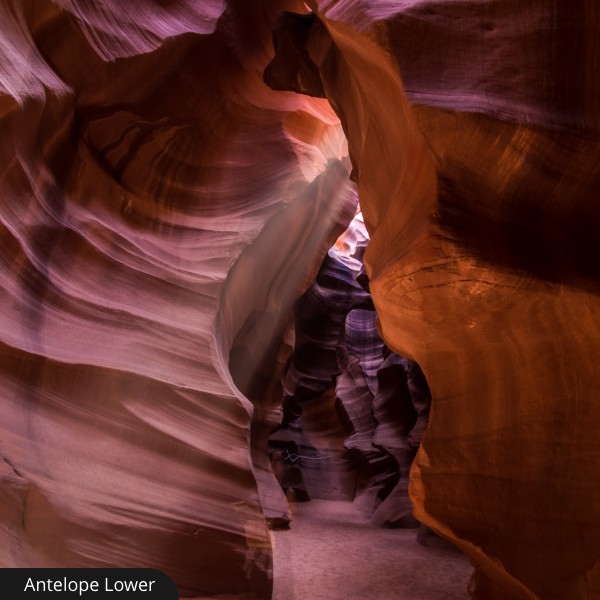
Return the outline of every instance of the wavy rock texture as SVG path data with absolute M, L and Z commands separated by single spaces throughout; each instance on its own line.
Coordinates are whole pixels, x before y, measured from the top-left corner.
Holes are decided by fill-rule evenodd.
M 265 78 L 273 87 L 317 94 L 321 89 L 340 117 L 347 137 L 362 209 L 371 238 L 365 259 L 384 340 L 397 352 L 415 358 L 423 368 L 433 395 L 430 425 L 412 473 L 411 493 L 418 518 L 458 545 L 477 567 L 471 592 L 476 599 L 512 598 L 579 599 L 599 596 L 600 492 L 597 477 L 600 453 L 597 357 L 600 349 L 599 252 L 593 233 L 599 223 L 600 162 L 598 70 L 600 7 L 590 0 L 573 4 L 500 1 L 464 2 L 373 2 L 336 0 L 311 3 L 320 19 L 289 17 L 279 23 L 278 53 Z M 297 57 L 294 68 L 278 69 L 281 58 Z
M 338 121 L 326 101 L 272 92 L 262 83 L 262 72 L 271 55 L 271 25 L 282 3 L 208 2 L 5 1 L 1 5 L 0 76 L 1 293 L 0 354 L 1 415 L 0 560 L 1 566 L 147 566 L 162 569 L 175 580 L 182 597 L 227 592 L 271 596 L 271 547 L 261 505 L 285 501 L 263 497 L 277 487 L 268 466 L 265 431 L 280 419 L 281 397 L 265 397 L 254 411 L 251 374 L 278 360 L 269 351 L 279 345 L 293 302 L 311 282 L 323 255 L 353 214 L 355 197 L 349 187 L 345 140 Z M 288 2 L 286 7 L 302 11 L 302 3 Z
M 348 432 L 339 416 L 336 381 L 343 371 L 338 356 L 340 347 L 344 346 L 345 323 L 348 312 L 355 306 L 371 305 L 370 296 L 354 279 L 361 265 L 355 260 L 354 269 L 343 261 L 335 250 L 331 250 L 325 258 L 314 282 L 296 304 L 294 311 L 295 339 L 293 353 L 284 380 L 284 424 L 289 424 L 289 440 L 300 459 L 299 464 L 309 498 L 353 499 L 358 470 L 345 445 Z M 287 438 L 279 431 L 276 438 L 282 442 Z
M 284 380 L 284 412 L 283 427 L 276 434 L 276 442 L 287 442 L 298 462 L 309 498 L 353 499 L 357 475 L 357 466 L 345 444 L 348 432 L 339 414 L 344 409 L 338 407 L 339 399 L 336 382 L 345 370 L 339 360 L 340 348 L 344 348 L 346 314 L 355 306 L 372 305 L 369 295 L 355 280 L 362 263 L 352 258 L 349 265 L 333 248 L 325 258 L 313 284 L 298 301 L 294 309 L 295 338 L 293 352 Z M 348 394 L 353 398 L 358 395 L 351 389 Z
M 294 306 L 295 341 L 284 380 L 283 423 L 269 439 L 272 458 L 282 487 L 286 492 L 312 499 L 352 500 L 377 526 L 396 527 L 417 527 L 407 490 L 409 470 L 427 425 L 431 396 L 424 376 L 418 365 L 391 352 L 384 344 L 377 331 L 375 312 L 369 292 L 358 282 L 364 279 L 362 257 L 369 241 L 363 223 L 358 216 L 327 254 L 312 285 Z
M 2 566 L 154 566 L 173 576 L 183 597 L 224 592 L 270 596 L 271 553 L 263 514 L 286 515 L 287 506 L 267 463 L 267 433 L 281 419 L 281 374 L 293 340 L 285 338 L 293 300 L 310 286 L 325 251 L 354 211 L 342 131 L 326 100 L 267 90 L 261 74 L 272 56 L 271 27 L 279 10 L 305 11 L 304 3 L 291 0 L 151 1 L 4 0 L 0 5 L 0 267 L 2 306 L 0 329 L 0 562 Z M 384 340 L 394 351 L 418 360 L 434 395 L 429 429 L 412 473 L 412 497 L 420 519 L 458 545 L 477 566 L 472 595 L 487 600 L 514 598 L 581 599 L 600 595 L 600 524 L 598 372 L 598 194 L 600 189 L 599 10 L 597 2 L 324 0 L 312 3 L 323 21 L 280 28 L 278 59 L 265 78 L 274 86 L 326 97 L 342 123 L 371 242 L 365 259 Z

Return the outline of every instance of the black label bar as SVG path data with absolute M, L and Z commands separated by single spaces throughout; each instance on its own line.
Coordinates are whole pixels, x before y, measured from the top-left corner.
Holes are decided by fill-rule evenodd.
M 43 569 L 23 568 L 21 569 L 0 569 L 0 583 L 1 597 L 13 600 L 180 600 L 174 583 L 167 575 L 158 570 L 137 568 L 123 569 Z

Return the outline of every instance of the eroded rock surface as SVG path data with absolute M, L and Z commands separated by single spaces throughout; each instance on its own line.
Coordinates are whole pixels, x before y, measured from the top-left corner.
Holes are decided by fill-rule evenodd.
M 265 441 L 262 454 L 249 448 L 260 444 L 263 429 L 277 422 L 281 404 L 253 397 L 248 373 L 278 359 L 268 353 L 280 343 L 281 320 L 288 320 L 293 301 L 309 284 L 325 252 L 353 214 L 344 136 L 326 101 L 272 92 L 262 83 L 262 72 L 271 55 L 271 25 L 283 3 L 261 3 L 260 9 L 245 2 L 92 2 L 4 1 L 0 8 L 0 194 L 0 270 L 2 302 L 0 329 L 0 465 L 0 566 L 139 566 L 160 568 L 174 578 L 182 597 L 228 592 L 271 595 L 271 548 L 261 503 L 286 505 L 282 498 L 266 499 L 261 481 L 269 476 Z M 302 10 L 302 3 L 289 2 L 285 7 Z
M 600 524 L 598 372 L 600 305 L 598 300 L 600 155 L 599 8 L 597 1 L 538 3 L 513 0 L 377 2 L 350 0 L 309 2 L 319 14 L 278 24 L 277 58 L 264 77 L 271 86 L 312 96 L 268 90 L 262 74 L 272 57 L 271 30 L 279 11 L 306 12 L 304 2 L 224 0 L 154 2 L 6 0 L 0 4 L 0 269 L 2 304 L 0 315 L 0 562 L 2 566 L 144 566 L 161 568 L 175 579 L 182 597 L 225 592 L 270 596 L 271 553 L 264 515 L 286 518 L 287 505 L 269 468 L 266 445 L 269 431 L 281 420 L 281 377 L 293 340 L 286 338 L 293 302 L 310 286 L 325 252 L 354 212 L 343 126 L 362 209 L 372 239 L 365 260 L 385 344 L 420 363 L 434 395 L 430 426 L 412 472 L 412 499 L 420 519 L 460 547 L 478 567 L 472 593 L 478 598 L 584 599 L 600 592 Z M 344 441 L 336 428 L 329 443 Z
M 407 489 L 409 470 L 427 425 L 431 397 L 425 377 L 417 364 L 390 351 L 379 336 L 374 308 L 365 278 L 362 258 L 368 243 L 368 235 L 359 212 L 325 257 L 314 282 L 297 302 L 294 309 L 295 341 L 284 379 L 283 422 L 269 440 L 281 484 L 286 492 L 300 490 L 312 499 L 351 499 L 376 525 L 390 527 L 417 527 Z
M 477 567 L 472 593 L 478 598 L 587 598 L 599 592 L 600 490 L 596 477 L 600 454 L 597 357 L 599 349 L 598 248 L 591 231 L 599 224 L 600 169 L 598 71 L 598 5 L 588 0 L 572 7 L 506 1 L 378 3 L 335 1 L 310 3 L 320 14 L 304 18 L 305 30 L 286 39 L 296 48 L 298 74 L 278 77 L 277 57 L 265 77 L 276 88 L 313 92 L 319 87 L 312 79 L 317 71 L 323 91 L 340 117 L 346 133 L 363 212 L 371 240 L 365 259 L 384 340 L 397 352 L 418 360 L 434 395 L 430 424 L 412 473 L 411 492 L 418 518 L 459 545 Z M 399 74 L 406 72 L 406 92 Z

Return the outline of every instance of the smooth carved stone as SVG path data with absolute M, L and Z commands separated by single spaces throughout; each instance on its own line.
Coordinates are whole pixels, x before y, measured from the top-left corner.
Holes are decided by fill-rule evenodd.
M 255 395 L 256 383 L 239 365 L 252 363 L 258 381 L 267 368 L 285 364 L 285 346 L 280 346 L 293 302 L 309 285 L 326 251 L 353 214 L 355 198 L 349 185 L 345 140 L 336 117 L 325 101 L 271 92 L 262 82 L 261 73 L 271 56 L 271 25 L 283 3 L 263 1 L 259 9 L 242 2 L 91 2 L 35 0 L 0 5 L 0 247 L 0 415 L 0 567 L 157 567 L 173 577 L 182 598 L 226 593 L 270 597 L 272 585 L 271 547 L 263 509 L 288 510 L 267 463 L 265 430 L 281 417 L 281 395 L 273 376 L 264 398 Z
M 592 233 L 600 221 L 597 198 L 600 190 L 599 130 L 597 3 L 585 0 L 564 19 L 564 7 L 510 1 L 378 3 L 333 0 L 309 3 L 320 12 L 302 36 L 290 37 L 300 70 L 289 89 L 301 89 L 318 68 L 324 93 L 340 118 L 346 134 L 361 206 L 371 238 L 365 261 L 384 341 L 396 352 L 417 360 L 427 377 L 433 397 L 430 423 L 411 473 L 411 493 L 417 517 L 460 547 L 476 566 L 472 596 L 483 599 L 532 598 L 582 600 L 600 589 L 600 489 L 596 475 L 600 467 L 600 413 L 597 409 L 600 303 L 598 299 L 600 251 Z M 407 73 L 408 93 L 404 92 L 397 64 Z
M 334 251 L 330 250 L 326 256 L 312 285 L 297 302 L 294 309 L 295 342 L 292 356 L 284 378 L 284 409 L 283 427 L 291 426 L 292 437 L 298 448 L 299 456 L 303 457 L 299 462 L 308 494 L 312 498 L 353 499 L 356 482 L 356 466 L 343 442 L 349 433 L 338 413 L 335 382 L 342 372 L 338 358 L 339 346 L 344 337 L 344 327 L 347 313 L 353 306 L 370 303 L 369 296 L 355 280 L 355 272 L 346 265 Z
M 431 396 L 424 375 L 416 363 L 392 353 L 386 347 L 376 331 L 376 312 L 358 309 L 348 312 L 345 328 L 345 351 L 348 357 L 343 374 L 337 379 L 336 392 L 353 427 L 353 434 L 347 438 L 345 446 L 360 451 L 369 468 L 364 470 L 356 493 L 355 504 L 367 512 L 375 525 L 390 527 L 416 527 L 418 523 L 414 518 L 408 492 L 408 474 L 428 423 Z
M 294 310 L 294 325 L 296 332 L 293 358 L 285 375 L 284 393 L 290 400 L 295 398 L 299 402 L 313 398 L 323 393 L 333 385 L 337 376 L 341 373 L 338 354 L 338 348 L 345 335 L 345 325 L 347 314 L 352 308 L 371 305 L 369 294 L 356 281 L 357 272 L 348 267 L 333 250 L 326 255 L 314 282 L 296 304 Z
M 125 3 L 34 0 L 0 4 L 0 246 L 0 390 L 0 566 L 152 566 L 172 575 L 182 597 L 223 593 L 271 595 L 271 552 L 264 512 L 285 517 L 287 507 L 266 458 L 267 431 L 281 419 L 279 378 L 293 342 L 286 334 L 289 307 L 310 285 L 327 247 L 348 219 L 346 143 L 337 118 L 325 100 L 268 90 L 261 76 L 272 55 L 271 28 L 280 10 L 305 11 L 304 2 L 216 0 Z M 599 413 L 595 403 L 599 381 L 598 223 L 600 190 L 597 2 L 525 3 L 514 0 L 381 2 L 357 0 L 309 1 L 320 14 L 282 19 L 277 42 L 281 68 L 264 75 L 273 87 L 326 96 L 342 122 L 371 242 L 365 260 L 384 340 L 394 351 L 418 360 L 431 386 L 433 404 L 429 428 L 412 472 L 412 498 L 419 518 L 457 544 L 478 567 L 472 593 L 482 599 L 532 598 L 580 600 L 600 589 Z M 334 431 L 332 453 L 346 454 L 330 395 L 324 413 L 311 412 L 312 440 L 320 445 Z
M 297 199 L 290 203 L 266 225 L 252 245 L 245 250 L 230 273 L 222 295 L 218 322 L 220 331 L 239 331 L 232 342 L 223 341 L 224 346 L 230 344 L 229 367 L 234 383 L 254 405 L 251 429 L 251 444 L 253 463 L 263 513 L 273 523 L 287 522 L 290 518 L 288 504 L 273 474 L 268 451 L 269 434 L 282 420 L 283 387 L 281 383 L 291 348 L 284 340 L 288 329 L 293 304 L 318 267 L 318 262 L 355 211 L 356 197 L 348 182 L 348 172 L 342 163 L 332 163 L 324 174 L 316 178 Z M 274 277 L 255 278 L 254 268 L 268 260 Z M 273 247 L 278 249 L 277 257 L 273 258 Z M 296 258 L 289 262 L 290 254 Z
M 345 348 L 348 355 L 358 358 L 365 383 L 373 396 L 377 393 L 378 385 L 378 373 L 384 360 L 384 343 L 377 330 L 376 319 L 377 315 L 374 310 L 359 309 L 350 310 L 347 316 L 345 324 Z
M 373 395 L 368 387 L 358 358 L 353 355 L 348 355 L 342 372 L 336 379 L 336 396 L 339 400 L 353 432 L 346 439 L 344 444 L 347 449 L 363 452 L 372 451 L 373 436 L 377 425 L 373 413 Z
M 374 445 L 374 438 L 378 424 L 374 414 L 373 400 L 377 392 L 377 371 L 383 360 L 383 343 L 377 332 L 375 321 L 376 315 L 375 310 L 353 309 L 347 315 L 345 325 L 345 334 L 339 353 L 342 357 L 343 372 L 338 379 L 336 385 L 336 393 L 353 429 L 352 434 L 346 439 L 345 447 L 358 451 L 353 454 L 361 466 L 354 504 L 370 517 L 381 502 L 397 484 L 398 480 L 397 466 L 393 458 L 383 449 Z
M 418 523 L 413 515 L 413 508 L 408 494 L 409 472 L 429 422 L 431 396 L 427 382 L 420 367 L 414 362 L 387 351 L 387 355 L 380 365 L 377 374 L 378 386 L 373 402 L 373 412 L 378 425 L 374 434 L 373 444 L 388 452 L 398 464 L 398 483 L 373 514 L 372 523 L 398 527 L 416 527 Z
M 392 527 L 413 527 L 417 525 L 408 495 L 408 472 L 427 423 L 430 395 L 422 373 L 415 364 L 390 352 L 379 336 L 369 294 L 357 280 L 362 273 L 362 256 L 366 243 L 358 217 L 337 241 L 324 260 L 313 284 L 295 305 L 295 338 L 293 351 L 285 378 L 284 420 L 282 425 L 270 438 L 272 460 L 284 490 L 302 488 L 292 483 L 298 475 L 285 462 L 286 457 L 298 466 L 309 498 L 350 499 L 378 525 Z M 282 446 L 287 441 L 294 445 Z

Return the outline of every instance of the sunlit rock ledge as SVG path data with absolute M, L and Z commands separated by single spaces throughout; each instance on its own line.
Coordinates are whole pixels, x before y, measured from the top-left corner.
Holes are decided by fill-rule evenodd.
M 270 470 L 266 453 L 267 434 L 281 417 L 281 374 L 291 346 L 286 338 L 294 300 L 309 286 L 326 251 L 354 213 L 353 173 L 371 242 L 365 258 L 382 336 L 392 350 L 418 360 L 430 384 L 433 400 L 430 423 L 412 475 L 412 497 L 418 518 L 459 546 L 477 567 L 471 591 L 475 598 L 584 599 L 599 593 L 600 522 L 598 372 L 598 196 L 599 190 L 598 6 L 593 0 L 537 5 L 510 0 L 414 2 L 343 0 L 309 4 L 319 18 L 292 43 L 279 87 L 326 98 L 268 89 L 262 75 L 274 54 L 270 33 L 280 11 L 307 12 L 303 1 L 99 2 L 6 0 L 0 7 L 0 177 L 1 205 L 0 420 L 0 566 L 139 566 L 161 568 L 174 579 L 183 598 L 220 593 L 271 596 L 272 563 L 265 516 L 286 516 L 287 506 Z

